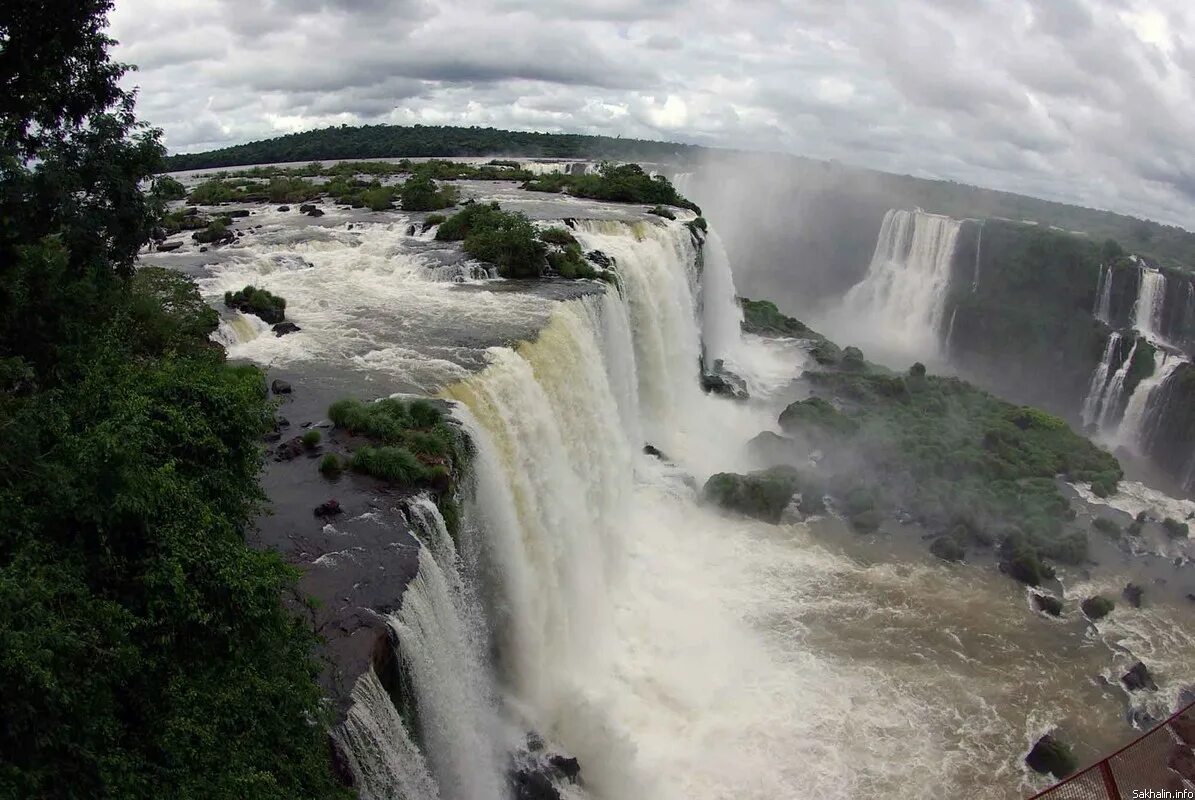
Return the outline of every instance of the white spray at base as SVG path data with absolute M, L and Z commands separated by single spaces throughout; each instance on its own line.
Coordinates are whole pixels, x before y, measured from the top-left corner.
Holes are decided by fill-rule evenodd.
M 856 330 L 863 326 L 865 336 L 870 329 L 872 341 L 863 341 L 864 346 L 875 346 L 883 350 L 899 351 L 901 355 L 925 359 L 939 354 L 941 340 L 945 333 L 943 319 L 956 245 L 962 222 L 944 216 L 893 209 L 885 214 L 873 256 L 864 278 L 846 293 L 840 313 L 842 330 Z M 843 341 L 858 340 L 856 335 Z

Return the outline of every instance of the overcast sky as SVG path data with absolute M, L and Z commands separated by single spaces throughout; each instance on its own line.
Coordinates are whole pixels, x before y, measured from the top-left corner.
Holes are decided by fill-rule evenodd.
M 203 150 L 338 123 L 456 124 L 617 135 L 789 152 L 921 176 L 951 179 L 1144 216 L 1195 228 L 1195 3 L 1190 0 L 737 0 L 253 0 L 117 0 L 111 21 L 119 58 L 141 67 L 128 81 L 140 87 L 140 116 L 163 129 L 171 152 Z

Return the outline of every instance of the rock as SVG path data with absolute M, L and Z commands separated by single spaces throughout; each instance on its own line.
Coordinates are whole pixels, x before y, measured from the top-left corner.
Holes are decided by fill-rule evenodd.
M 406 236 L 414 236 L 417 230 L 415 225 L 409 225 L 406 231 Z
M 737 400 L 747 400 L 750 396 L 745 382 L 741 377 L 726 369 L 723 360 L 719 359 L 714 361 L 712 370 L 703 373 L 701 377 L 701 385 L 705 392 L 733 398 Z
M 314 210 L 317 210 L 317 208 L 314 204 L 307 203 L 299 205 L 299 213 L 306 214 Z
M 318 208 L 313 208 L 309 211 L 305 213 L 310 217 L 316 218 L 324 216 L 325 212 Z
M 580 775 L 580 766 L 578 760 L 574 757 L 567 757 L 563 755 L 553 754 L 549 759 L 549 763 L 553 769 L 557 771 L 560 775 L 571 783 L 577 783 Z
M 1060 617 L 1063 609 L 1063 604 L 1061 600 L 1052 596 L 1038 593 L 1032 593 L 1032 600 L 1035 607 L 1040 611 L 1048 615 L 1055 617 Z
M 282 205 L 277 208 L 278 213 L 279 212 L 288 212 L 291 210 L 289 205 Z
M 965 556 L 965 549 L 956 539 L 951 536 L 940 536 L 933 541 L 930 547 L 930 552 L 938 558 L 948 562 L 962 562 Z
M 1035 771 L 1041 774 L 1051 774 L 1058 779 L 1063 779 L 1075 771 L 1077 763 L 1070 747 L 1048 733 L 1039 739 L 1025 759 L 1026 764 Z
M 667 457 L 657 448 L 653 445 L 647 443 L 643 448 L 643 453 L 658 459 L 668 461 Z
M 156 248 L 158 252 L 171 252 L 177 250 L 182 247 L 183 243 L 182 241 L 167 242 L 163 241 L 158 244 Z
M 1187 593 L 1185 596 L 1187 600 L 1193 603 L 1195 603 L 1195 593 Z
M 795 469 L 788 467 L 775 467 L 770 469 L 743 475 L 732 473 L 720 473 L 709 477 L 701 493 L 705 499 L 725 509 L 772 523 L 779 523 L 784 511 L 798 491 L 798 477 Z
M 280 441 L 282 435 L 280 431 L 275 430 L 267 433 L 262 437 L 265 442 L 272 443 Z
M 274 394 L 291 394 L 293 390 L 291 385 L 286 381 L 279 379 L 275 379 L 271 384 L 271 392 Z
M 1158 687 L 1149 670 L 1143 662 L 1137 661 L 1125 674 L 1121 676 L 1121 681 L 1129 691 L 1137 691 L 1142 690 L 1157 691 Z
M 301 331 L 301 328 L 293 322 L 285 321 L 273 325 L 271 330 L 275 333 L 276 337 L 280 337 L 292 333 Z
M 295 437 L 278 446 L 275 452 L 275 461 L 288 461 L 303 455 L 306 449 L 300 437 Z
M 198 249 L 200 253 L 205 253 L 209 251 L 209 247 L 207 246 L 202 246 Z
M 1091 620 L 1098 620 L 1103 618 L 1109 614 L 1114 608 L 1114 602 L 1106 597 L 1102 596 L 1096 596 L 1084 600 L 1081 604 L 1081 608 L 1084 614 Z
M 1144 590 L 1141 586 L 1130 582 L 1124 588 L 1122 594 L 1125 600 L 1134 608 L 1139 608 L 1141 607 Z
M 586 258 L 593 263 L 605 269 L 612 269 L 615 264 L 614 259 L 603 252 L 599 250 L 594 250 L 585 254 Z
M 321 504 L 312 511 L 315 517 L 325 518 L 341 514 L 343 511 L 338 500 L 332 498 Z
M 348 223 L 346 227 L 347 230 L 353 230 L 355 226 L 354 223 Z
M 219 213 L 219 216 L 223 216 L 231 218 L 242 218 L 250 216 L 250 211 L 247 209 L 235 209 Z
M 518 769 L 511 774 L 511 783 L 513 791 L 514 800 L 561 800 L 561 795 L 548 777 L 540 772 L 529 769 Z
M 545 745 L 543 738 L 535 731 L 528 732 L 526 742 L 528 751 L 533 753 L 538 752 L 543 750 Z

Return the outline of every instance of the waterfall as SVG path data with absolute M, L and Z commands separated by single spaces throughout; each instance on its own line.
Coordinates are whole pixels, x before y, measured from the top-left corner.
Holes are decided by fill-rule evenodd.
M 352 702 L 345 721 L 335 733 L 355 778 L 357 794 L 360 800 L 439 800 L 440 796 L 423 755 L 412 739 L 404 723 L 386 691 L 371 668 L 358 681 L 351 694 Z
M 1161 389 L 1174 372 L 1185 360 L 1179 356 L 1158 350 L 1162 360 L 1151 376 L 1142 380 L 1136 387 L 1127 404 L 1115 437 L 1119 444 L 1133 448 L 1143 455 L 1149 412 L 1154 409 L 1153 401 L 1155 393 Z
M 1106 431 L 1111 430 L 1116 415 L 1120 410 L 1125 382 L 1130 369 L 1140 340 L 1135 338 L 1127 356 L 1107 384 L 1101 402 L 1101 411 L 1099 417 L 1099 426 L 1101 430 Z
M 1152 341 L 1163 339 L 1162 332 L 1162 318 L 1166 295 L 1166 277 L 1161 271 L 1142 268 L 1141 281 L 1133 313 L 1133 326 Z
M 728 256 L 722 241 L 714 230 L 710 228 L 705 239 L 701 287 L 702 309 L 702 333 L 706 363 L 711 364 L 720 358 L 733 366 L 736 362 L 742 337 L 741 326 L 743 319 L 743 313 L 738 301 Z
M 1113 277 L 1113 271 L 1111 265 L 1101 265 L 1099 283 L 1097 287 L 1097 303 L 1093 312 L 1096 318 L 1111 325 L 1111 300 Z
M 948 291 L 953 257 L 961 223 L 948 217 L 917 211 L 890 210 L 885 215 L 872 259 L 865 277 L 845 294 L 843 306 L 844 316 L 855 325 L 862 324 L 875 329 L 876 339 L 909 355 L 937 354 L 943 329 L 944 305 Z
M 971 288 L 971 293 L 975 294 L 978 288 L 980 273 L 980 264 L 983 232 L 984 228 L 984 220 L 980 220 L 977 238 L 973 277 Z
M 271 326 L 256 315 L 234 312 L 234 316 L 221 319 L 217 330 L 212 333 L 211 338 L 227 348 L 252 341 L 262 334 L 271 332 Z
M 1112 370 L 1112 365 L 1122 336 L 1116 332 L 1111 332 L 1102 359 L 1094 371 L 1082 408 L 1081 417 L 1084 426 L 1091 426 L 1099 417 L 1104 399 L 1104 391 Z
M 417 705 L 420 737 L 425 757 L 443 797 L 458 800 L 493 800 L 504 795 L 506 782 L 504 764 L 507 748 L 498 712 L 494 681 L 485 660 L 486 642 L 482 613 L 466 592 L 457 566 L 457 553 L 440 512 L 432 500 L 422 496 L 410 502 L 410 520 L 423 545 L 419 554 L 419 571 L 404 592 L 400 609 L 388 619 L 398 638 L 400 655 L 410 674 Z

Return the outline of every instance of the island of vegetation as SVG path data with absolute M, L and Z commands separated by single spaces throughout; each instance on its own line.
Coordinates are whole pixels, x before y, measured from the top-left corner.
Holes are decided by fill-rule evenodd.
M 868 363 L 855 348 L 845 348 L 840 359 L 806 375 L 812 397 L 790 404 L 778 418 L 783 435 L 764 434 L 752 444 L 762 458 L 796 466 L 745 476 L 716 475 L 705 485 L 705 497 L 734 511 L 776 521 L 797 494 L 804 514 L 811 494 L 829 499 L 831 508 L 861 532 L 877 531 L 890 520 L 916 523 L 929 533 L 932 551 L 946 560 L 961 560 L 972 550 L 994 550 L 1003 569 L 1015 579 L 1035 586 L 1054 576 L 1049 561 L 1081 565 L 1088 557 L 1087 532 L 1074 524 L 1075 515 L 1058 484 L 1058 479 L 1090 483 L 1099 495 L 1114 492 L 1123 472 L 1113 456 L 1070 429 L 1064 421 L 1036 409 L 1007 403 L 961 380 L 931 375 L 918 363 L 901 375 Z M 822 346 L 824 339 L 766 302 L 743 300 L 745 330 L 808 339 L 812 350 Z M 816 457 L 816 469 L 808 466 L 810 455 Z

